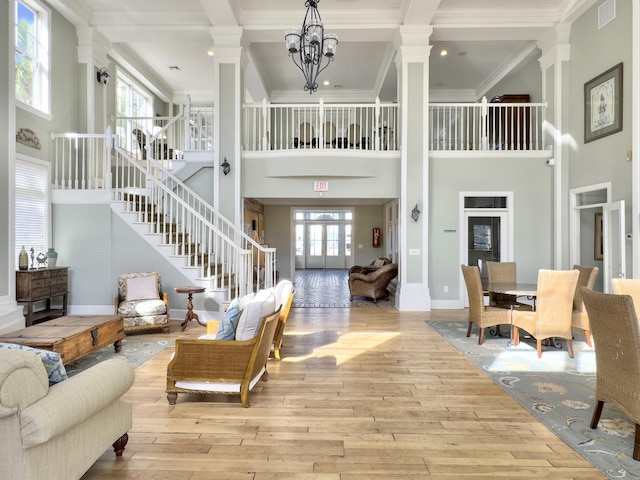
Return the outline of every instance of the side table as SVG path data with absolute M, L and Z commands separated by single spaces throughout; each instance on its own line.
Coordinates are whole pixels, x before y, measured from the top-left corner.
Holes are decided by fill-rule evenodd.
M 206 323 L 201 322 L 197 314 L 193 312 L 193 303 L 192 305 L 193 294 L 203 293 L 206 289 L 204 287 L 190 286 L 183 286 L 179 287 L 175 287 L 175 292 L 179 294 L 187 294 L 188 296 L 187 315 L 186 313 L 185 319 L 181 325 L 182 331 L 184 331 L 188 323 L 192 320 L 196 320 L 201 326 L 206 326 Z

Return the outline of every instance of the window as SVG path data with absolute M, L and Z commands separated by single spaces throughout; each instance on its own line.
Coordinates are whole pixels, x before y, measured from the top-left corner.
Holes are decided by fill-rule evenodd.
M 33 247 L 35 256 L 39 253 L 46 253 L 48 245 L 50 214 L 48 191 L 49 177 L 49 171 L 46 163 L 38 161 L 17 160 L 15 168 L 15 260 L 18 266 L 18 256 L 23 245 L 28 252 Z
M 50 13 L 39 3 L 33 0 L 17 0 L 15 4 L 15 89 L 16 100 L 20 103 L 47 114 L 50 114 L 50 53 L 49 48 L 50 42 L 49 21 Z
M 119 71 L 116 81 L 116 106 L 118 119 L 116 123 L 116 132 L 119 136 L 120 142 L 120 146 L 127 151 L 141 153 L 140 147 L 133 133 L 133 129 L 139 129 L 147 133 L 152 130 L 152 121 L 153 113 L 151 96 L 124 74 Z

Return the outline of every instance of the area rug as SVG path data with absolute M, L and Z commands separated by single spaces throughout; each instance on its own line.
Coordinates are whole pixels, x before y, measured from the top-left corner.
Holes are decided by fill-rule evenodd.
M 68 376 L 72 376 L 102 361 L 113 358 L 120 358 L 125 360 L 135 368 L 139 366 L 157 354 L 174 341 L 160 340 L 156 341 L 124 338 L 122 342 L 122 347 L 121 351 L 116 353 L 113 345 L 109 345 L 101 349 L 91 353 L 65 366 Z
M 469 360 L 477 366 L 492 380 L 520 403 L 543 424 L 611 479 L 640 479 L 640 462 L 631 459 L 635 426 L 626 415 L 606 402 L 596 431 L 589 428 L 595 402 L 595 353 L 579 335 L 573 340 L 575 359 L 569 357 L 564 340 L 560 340 L 561 348 L 545 347 L 541 359 L 537 358 L 536 346 L 534 339 L 522 339 L 518 347 L 509 346 L 509 337 L 489 336 L 487 328 L 483 345 L 478 345 L 478 330 L 475 326 L 470 337 L 466 337 L 468 322 L 429 321 L 427 323 Z M 508 328 L 504 327 L 504 333 L 508 334 Z

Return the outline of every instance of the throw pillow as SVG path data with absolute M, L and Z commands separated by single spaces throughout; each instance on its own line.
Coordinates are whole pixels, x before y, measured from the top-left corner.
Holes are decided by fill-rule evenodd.
M 253 299 L 255 294 L 252 291 L 252 293 L 240 298 L 241 297 L 236 298 L 229 304 L 219 328 L 215 337 L 216 340 L 234 340 L 236 336 L 236 331 L 239 320 L 246 305 Z
M 50 386 L 67 379 L 67 374 L 59 353 L 38 349 L 22 345 L 9 343 L 0 343 L 0 348 L 3 348 L 11 350 L 23 350 L 32 352 L 40 358 L 46 370 Z
M 257 335 L 261 327 L 261 321 L 263 317 L 274 312 L 276 309 L 273 288 L 260 290 L 245 308 L 239 320 L 236 332 L 236 340 L 240 341 L 252 339 Z
M 128 301 L 154 299 L 159 299 L 158 288 L 157 284 L 158 278 L 157 274 L 145 276 L 128 278 L 126 281 L 126 295 L 125 300 Z

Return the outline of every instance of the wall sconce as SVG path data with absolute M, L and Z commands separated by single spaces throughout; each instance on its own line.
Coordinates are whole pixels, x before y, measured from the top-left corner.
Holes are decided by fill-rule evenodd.
M 97 71 L 97 79 L 98 83 L 105 85 L 109 82 L 110 75 L 105 67 L 104 67 Z
M 414 222 L 418 222 L 421 212 L 418 206 L 418 204 L 416 204 L 414 208 L 413 208 L 411 212 L 411 216 Z
M 225 156 L 223 163 L 220 165 L 225 176 L 229 174 L 231 169 L 231 165 L 230 165 Z

